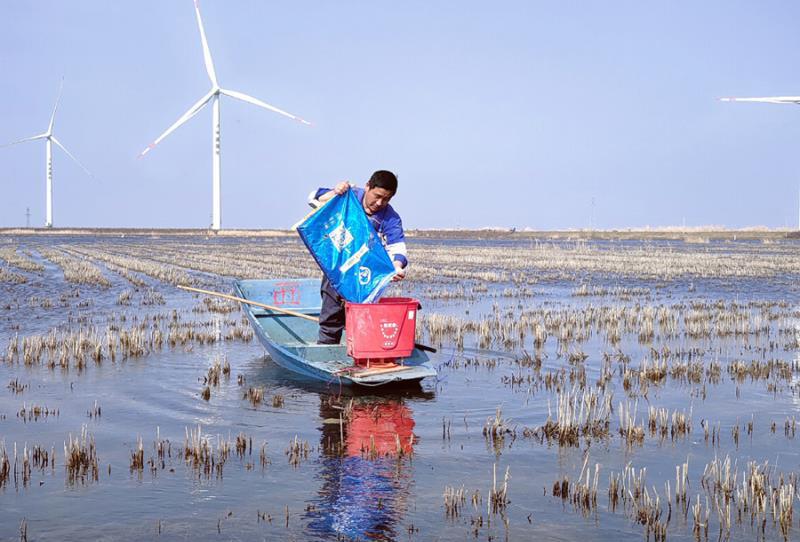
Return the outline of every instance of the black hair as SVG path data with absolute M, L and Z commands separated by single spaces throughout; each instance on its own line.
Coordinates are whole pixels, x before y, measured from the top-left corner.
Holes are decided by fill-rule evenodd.
M 394 195 L 397 190 L 398 181 L 395 174 L 386 170 L 379 170 L 374 172 L 367 183 L 369 188 L 382 188 L 390 192 Z

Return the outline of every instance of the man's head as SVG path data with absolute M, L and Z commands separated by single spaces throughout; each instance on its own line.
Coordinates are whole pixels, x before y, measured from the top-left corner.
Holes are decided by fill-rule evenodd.
M 397 178 L 392 172 L 384 170 L 379 170 L 374 173 L 367 183 L 363 201 L 364 210 L 370 215 L 377 213 L 387 206 L 397 190 Z

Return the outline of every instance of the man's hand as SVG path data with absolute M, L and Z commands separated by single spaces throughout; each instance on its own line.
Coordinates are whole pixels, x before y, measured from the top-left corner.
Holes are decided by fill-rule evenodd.
M 347 181 L 342 181 L 338 183 L 337 183 L 333 190 L 334 194 L 341 195 L 345 193 L 351 188 L 351 184 Z
M 350 189 L 352 185 L 347 181 L 342 181 L 337 183 L 333 189 L 321 195 L 318 200 L 321 204 L 330 200 L 336 195 L 341 195 L 345 193 Z
M 392 282 L 400 281 L 404 279 L 406 271 L 401 262 L 395 260 L 393 262 L 395 269 L 395 274 L 393 278 L 392 277 Z

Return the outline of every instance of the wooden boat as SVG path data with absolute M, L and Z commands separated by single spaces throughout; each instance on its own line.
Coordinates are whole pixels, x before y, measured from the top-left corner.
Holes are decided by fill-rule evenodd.
M 345 385 L 376 386 L 400 383 L 415 383 L 427 377 L 437 374 L 425 352 L 416 347 L 409 357 L 396 360 L 397 367 L 356 367 L 352 358 L 347 356 L 344 341 L 337 345 L 317 345 L 319 324 L 313 320 L 248 304 L 242 303 L 243 309 L 254 330 L 256 335 L 275 363 L 285 368 L 313 379 Z M 280 279 L 276 280 L 242 280 L 235 283 L 236 295 L 241 298 L 307 316 L 318 317 L 320 312 L 320 281 L 316 279 Z

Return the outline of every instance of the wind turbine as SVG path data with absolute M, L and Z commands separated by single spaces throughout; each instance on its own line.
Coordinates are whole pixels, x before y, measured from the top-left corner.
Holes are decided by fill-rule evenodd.
M 778 104 L 787 104 L 800 105 L 800 96 L 776 96 L 772 97 L 726 97 L 720 98 L 720 101 L 731 102 L 754 102 Z M 800 231 L 800 189 L 798 192 L 798 228 Z
M 62 80 L 57 100 L 46 132 L 30 137 L 21 139 L 8 144 L 0 145 L 0 147 L 5 147 L 28 141 L 33 141 L 42 139 L 46 140 L 46 218 L 45 227 L 52 228 L 53 222 L 53 204 L 52 161 L 52 144 L 54 143 L 59 147 L 77 164 L 91 177 L 91 172 L 78 161 L 56 138 L 53 134 L 54 121 L 63 88 L 63 78 Z
M 172 132 L 195 115 L 210 101 L 212 105 L 212 230 L 219 230 L 221 222 L 221 206 L 220 187 L 221 183 L 220 162 L 220 107 L 219 102 L 221 94 L 264 108 L 310 126 L 311 123 L 246 94 L 236 91 L 221 88 L 218 83 L 213 62 L 206 38 L 201 18 L 198 1 L 194 0 L 194 7 L 202 45 L 205 66 L 212 86 L 210 91 L 199 100 L 151 144 L 140 153 L 140 158 L 150 151 Z

